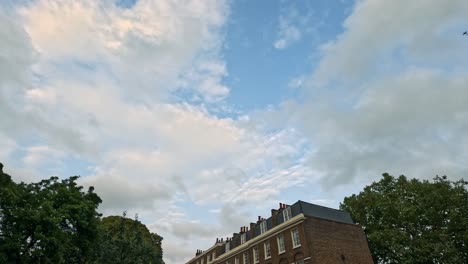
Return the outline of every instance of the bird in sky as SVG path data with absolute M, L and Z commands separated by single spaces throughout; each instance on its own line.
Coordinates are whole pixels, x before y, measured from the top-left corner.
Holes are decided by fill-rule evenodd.
M 462 34 L 464 35 L 468 35 L 468 31 L 466 31 Z

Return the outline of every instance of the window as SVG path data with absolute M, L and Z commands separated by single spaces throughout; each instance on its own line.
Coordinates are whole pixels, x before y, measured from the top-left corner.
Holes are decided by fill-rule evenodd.
M 297 248 L 297 247 L 301 246 L 300 238 L 299 236 L 299 232 L 297 228 L 296 228 L 292 230 L 291 233 L 293 248 Z
M 278 248 L 279 254 L 284 253 L 285 251 L 284 235 L 283 234 L 279 234 L 277 238 Z
M 237 264 L 239 264 L 239 257 L 235 257 L 234 263 Z
M 204 259 L 201 259 L 201 264 L 204 264 Z
M 259 261 L 259 254 L 258 247 L 254 247 L 253 250 L 253 255 L 254 263 L 258 263 Z
M 212 255 L 212 260 L 215 260 L 216 256 L 216 252 L 213 252 Z
M 265 220 L 261 222 L 260 225 L 260 234 L 262 234 L 266 232 L 267 230 L 267 224 L 266 220 Z
M 225 252 L 228 252 L 230 249 L 230 242 L 226 242 L 225 247 Z
M 207 259 L 207 263 L 209 263 L 211 261 L 211 257 L 208 253 Z
M 244 252 L 243 255 L 243 264 L 249 264 L 249 259 L 248 252 Z
M 271 242 L 267 241 L 264 243 L 264 247 L 265 259 L 267 259 L 271 257 L 271 250 L 270 243 Z
M 291 217 L 291 207 L 288 206 L 288 207 L 283 210 L 283 220 L 284 222 L 288 221 Z
M 241 236 L 241 244 L 245 243 L 246 241 L 246 233 L 243 233 Z

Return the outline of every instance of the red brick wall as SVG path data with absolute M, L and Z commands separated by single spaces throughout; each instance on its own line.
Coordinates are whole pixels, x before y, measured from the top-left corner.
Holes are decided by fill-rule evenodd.
M 311 258 L 307 263 L 312 264 L 340 264 L 344 263 L 349 264 L 373 264 L 373 261 L 370 252 L 365 234 L 360 226 L 356 225 L 339 223 L 327 220 L 315 218 L 307 218 L 304 224 L 305 232 L 307 235 L 308 245 Z

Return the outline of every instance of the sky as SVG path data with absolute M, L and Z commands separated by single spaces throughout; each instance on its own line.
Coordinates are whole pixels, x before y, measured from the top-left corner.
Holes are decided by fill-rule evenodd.
M 413 0 L 270 1 L 224 0 L 5 0 L 0 3 L 0 160 L 15 181 L 36 181 L 54 175 L 64 178 L 80 174 L 80 185 L 93 186 L 103 201 L 99 209 L 104 215 L 119 214 L 126 210 L 129 216 L 135 215 L 154 232 L 163 236 L 164 259 L 167 264 L 183 263 L 195 255 L 196 249 L 208 249 L 218 237 L 226 237 L 261 216 L 267 218 L 271 208 L 276 208 L 279 202 L 290 204 L 300 200 L 337 208 L 344 197 L 357 192 L 386 173 L 428 180 L 439 174 L 454 180 L 468 177 L 468 37 L 461 34 L 468 29 L 468 0 Z

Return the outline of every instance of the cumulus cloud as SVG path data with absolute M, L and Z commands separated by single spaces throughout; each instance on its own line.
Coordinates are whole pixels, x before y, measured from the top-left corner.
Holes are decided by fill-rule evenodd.
M 123 8 L 110 1 L 93 1 L 38 0 L 14 3 L 8 13 L 0 13 L 1 52 L 0 61 L 0 135 L 2 139 L 0 157 L 8 161 L 13 160 L 13 154 L 20 156 L 10 174 L 23 174 L 16 179 L 35 179 L 27 176 L 66 170 L 66 165 L 74 168 L 73 174 L 81 174 L 80 184 L 93 185 L 104 201 L 99 210 L 106 214 L 139 213 L 141 220 L 163 236 L 166 263 L 180 263 L 194 252 L 180 249 L 177 245 L 184 244 L 191 249 L 211 244 L 215 234 L 227 234 L 238 227 L 245 214 L 233 210 L 240 202 L 251 202 L 277 195 L 280 190 L 289 186 L 288 182 L 303 170 L 296 162 L 297 157 L 302 155 L 305 142 L 297 139 L 297 131 L 265 131 L 248 124 L 248 118 L 218 117 L 212 113 L 211 105 L 221 105 L 231 90 L 222 82 L 229 72 L 220 53 L 223 42 L 222 30 L 230 8 L 225 1 L 161 1 L 139 0 L 134 5 Z M 194 213 L 188 213 L 179 204 L 188 202 L 208 209 L 219 208 L 223 212 L 209 229 L 201 221 L 207 219 Z M 238 190 L 235 196 L 220 191 L 227 185 Z M 276 183 L 267 178 L 270 174 L 275 175 Z M 267 190 L 263 195 L 257 185 Z
M 345 21 L 343 25 L 345 29 L 344 33 L 338 36 L 336 40 L 325 44 L 322 48 L 325 55 L 321 61 L 319 67 L 314 73 L 314 81 L 319 84 L 334 79 L 342 79 L 346 81 L 360 80 L 368 74 L 373 73 L 374 68 L 385 70 L 390 70 L 392 65 L 401 66 L 400 62 L 423 62 L 441 64 L 441 62 L 450 65 L 462 63 L 462 59 L 456 55 L 465 48 L 462 41 L 459 37 L 460 25 L 464 21 L 468 6 L 464 0 L 457 0 L 447 3 L 434 0 L 426 1 L 422 0 L 409 2 L 397 1 L 358 1 L 352 13 Z M 402 60 L 394 61 L 395 56 Z M 412 60 L 405 61 L 408 57 Z
M 308 160 L 311 167 L 322 176 L 322 183 L 329 187 L 366 179 L 374 179 L 386 171 L 396 174 L 404 173 L 410 176 L 430 178 L 438 174 L 446 174 L 455 178 L 465 177 L 468 171 L 463 160 L 467 158 L 466 145 L 467 139 L 466 134 L 468 106 L 467 80 L 468 70 L 466 63 L 468 55 L 465 51 L 464 39 L 460 38 L 461 24 L 468 9 L 467 1 L 440 2 L 436 1 L 358 1 L 353 12 L 344 22 L 345 32 L 323 47 L 323 57 L 318 67 L 304 83 L 304 92 L 307 96 L 306 103 L 293 106 L 296 120 L 310 140 L 313 147 Z

